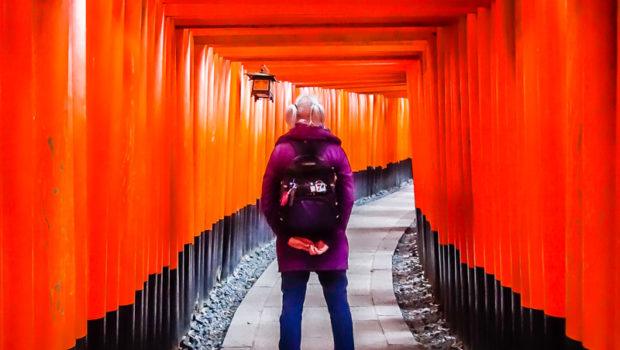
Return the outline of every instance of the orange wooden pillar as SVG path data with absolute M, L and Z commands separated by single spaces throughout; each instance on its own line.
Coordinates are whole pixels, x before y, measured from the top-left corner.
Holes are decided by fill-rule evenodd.
M 208 100 L 207 96 L 208 80 L 207 51 L 207 47 L 203 45 L 196 45 L 194 49 L 194 95 L 193 100 L 195 101 L 194 110 L 194 168 L 195 174 L 194 178 L 195 198 L 195 220 L 193 231 L 194 235 L 200 235 L 203 231 L 208 229 L 207 224 L 207 165 L 207 143 L 208 135 L 207 128 Z
M 540 41 L 539 64 L 540 109 L 539 124 L 541 139 L 540 160 L 541 170 L 540 175 L 541 190 L 540 195 L 543 242 L 544 290 L 545 333 L 546 347 L 560 347 L 564 341 L 564 331 L 561 319 L 565 317 L 565 255 L 566 210 L 565 195 L 566 164 L 565 151 L 565 134 L 563 128 L 566 114 L 565 71 L 566 52 L 565 48 L 566 8 L 562 1 L 548 1 L 543 3 L 537 3 L 537 27 L 543 27 L 542 32 L 538 31 L 537 35 Z
M 445 110 L 444 73 L 445 75 L 444 64 L 445 59 L 444 50 L 444 38 L 443 29 L 439 28 L 437 34 L 437 108 L 436 136 L 437 162 L 438 177 L 436 194 L 437 200 L 437 217 L 436 230 L 443 233 L 439 233 L 439 244 L 446 244 L 444 226 L 446 217 L 445 212 L 446 185 L 445 176 L 445 140 L 443 135 L 445 134 L 445 119 L 444 121 Z
M 75 300 L 72 296 L 75 292 L 73 205 L 73 131 L 68 110 L 65 106 L 68 90 L 69 30 L 68 1 L 55 4 L 39 4 L 34 11 L 44 11 L 47 15 L 36 24 L 42 29 L 33 34 L 33 70 L 35 83 L 31 91 L 33 98 L 34 142 L 35 152 L 34 157 L 30 159 L 35 165 L 35 172 L 33 214 L 33 250 L 34 302 L 35 306 L 34 321 L 35 347 L 42 348 L 60 349 L 71 347 L 75 342 L 75 335 L 72 328 L 75 322 Z
M 480 115 L 479 108 L 479 99 L 478 52 L 477 32 L 478 26 L 476 14 L 469 14 L 466 20 L 466 44 L 467 64 L 465 68 L 467 71 L 468 104 L 470 145 L 470 171 L 472 211 L 472 242 L 470 255 L 473 259 L 473 263 L 472 267 L 484 267 L 484 254 L 483 237 L 481 237 L 483 215 L 478 210 L 482 204 L 481 196 L 484 185 L 481 180 L 483 175 L 481 168 L 482 159 L 481 154 L 483 150 L 481 144 L 482 140 Z
M 136 275 L 143 272 L 137 269 L 137 251 L 142 249 L 141 243 L 149 240 L 139 239 L 143 231 L 152 232 L 152 228 L 144 221 L 148 201 L 146 201 L 147 189 L 150 178 L 146 176 L 146 171 L 148 139 L 146 117 L 145 85 L 141 84 L 142 79 L 146 79 L 146 56 L 140 54 L 144 48 L 141 44 L 140 36 L 142 31 L 141 21 L 142 7 L 135 3 L 125 3 L 124 20 L 122 70 L 122 79 L 123 93 L 121 98 L 123 121 L 123 130 L 115 136 L 125 138 L 120 159 L 120 172 L 123 176 L 119 190 L 119 197 L 116 202 L 118 207 L 120 224 L 119 235 L 119 280 L 118 311 L 119 347 L 129 347 L 133 345 L 133 333 L 131 329 L 134 324 L 135 283 Z M 130 69 L 133 63 L 134 69 Z
M 514 301 L 519 303 L 516 307 L 521 308 L 530 306 L 530 299 L 528 233 L 519 229 L 519 225 L 525 223 L 527 217 L 531 214 L 526 204 L 526 195 L 523 189 L 527 187 L 525 168 L 526 159 L 529 155 L 524 151 L 526 129 L 525 128 L 523 103 L 524 99 L 524 55 L 523 22 L 531 19 L 523 16 L 521 9 L 522 3 L 517 2 L 514 9 L 515 45 L 515 59 L 514 126 L 514 138 L 516 145 L 513 150 L 516 167 L 514 169 L 515 180 L 512 185 L 516 187 L 513 199 L 515 203 L 515 218 L 516 232 L 513 232 L 513 244 L 518 245 L 518 251 L 513 253 L 513 278 L 518 280 L 518 295 Z M 529 313 L 523 309 L 516 314 L 515 334 L 518 343 L 523 345 L 528 343 L 529 323 Z
M 113 38 L 109 37 L 112 20 L 112 3 L 87 3 L 86 14 L 91 20 L 87 22 L 86 39 L 86 62 L 87 74 L 86 87 L 87 133 L 86 137 L 87 209 L 87 242 L 89 262 L 87 266 L 87 316 L 89 320 L 88 337 L 94 344 L 105 344 L 104 318 L 107 310 L 108 281 L 106 277 L 108 236 L 108 193 L 107 189 L 110 185 L 108 170 L 110 166 L 110 150 L 108 145 L 112 136 L 111 124 L 112 106 L 104 91 L 114 73 L 109 47 Z
M 570 125 L 576 126 L 579 131 L 571 134 L 568 149 L 579 152 L 570 156 L 581 158 L 581 169 L 570 169 L 579 171 L 582 176 L 581 196 L 582 202 L 572 201 L 574 210 L 581 209 L 582 215 L 582 272 L 571 262 L 568 266 L 569 281 L 577 283 L 581 280 L 581 323 L 576 319 L 579 309 L 574 286 L 568 287 L 571 292 L 567 305 L 571 316 L 567 330 L 569 337 L 577 337 L 581 326 L 582 343 L 585 347 L 595 349 L 613 348 L 614 314 L 611 310 L 614 293 L 612 276 L 616 276 L 613 253 L 614 239 L 611 228 L 614 223 L 614 175 L 615 167 L 613 162 L 615 149 L 616 83 L 616 48 L 617 43 L 616 22 L 616 1 L 587 2 L 577 1 L 568 4 L 568 53 L 574 55 L 575 61 L 568 61 L 568 92 L 572 103 Z M 570 256 L 579 257 L 576 245 L 568 246 Z
M 438 61 L 436 36 L 430 42 L 423 62 L 424 97 L 425 113 L 428 117 L 425 122 L 426 127 L 429 131 L 428 135 L 426 152 L 430 165 L 428 177 L 429 179 L 429 188 L 426 189 L 430 207 L 429 218 L 431 224 L 439 222 L 440 202 L 438 196 L 431 193 L 431 188 L 435 188 L 440 189 L 440 163 L 438 153 L 433 150 L 438 150 L 438 144 L 439 140 L 438 135 L 438 76 L 437 69 Z
M 221 57 L 214 56 L 214 87 L 215 91 L 214 102 L 215 107 L 213 112 L 215 136 L 214 138 L 215 146 L 219 151 L 215 155 L 213 164 L 221 167 L 225 166 L 227 149 L 226 144 L 226 113 L 224 108 L 226 99 L 226 77 L 225 72 L 227 68 L 226 63 Z M 223 171 L 213 173 L 214 179 L 214 184 L 221 184 L 216 187 L 214 199 L 214 203 L 218 203 L 215 207 L 215 219 L 222 219 L 226 214 L 224 205 L 225 201 L 224 182 L 226 173 Z
M 142 153 L 146 162 L 137 161 L 136 175 L 139 181 L 136 185 L 137 200 L 142 199 L 142 208 L 136 208 L 138 221 L 131 223 L 136 231 L 136 261 L 135 290 L 133 346 L 151 347 L 157 335 L 161 336 L 161 325 L 155 321 L 163 315 L 156 307 L 152 307 L 152 297 L 158 284 L 164 286 L 157 302 L 162 304 L 161 310 L 168 310 L 170 268 L 169 240 L 170 232 L 170 177 L 171 119 L 164 97 L 173 94 L 167 88 L 169 69 L 173 68 L 173 61 L 169 60 L 170 40 L 170 28 L 163 16 L 161 7 L 151 0 L 145 4 L 143 23 L 141 40 L 141 56 L 144 76 L 141 80 L 139 91 L 144 97 L 138 99 L 135 139 L 136 151 L 136 161 Z M 120 317 L 128 311 L 122 311 Z
M 583 141 L 583 112 L 585 104 L 583 89 L 585 76 L 581 71 L 583 66 L 582 59 L 582 43 L 583 37 L 580 31 L 568 30 L 566 41 L 566 55 L 572 59 L 566 59 L 566 73 L 567 95 L 566 118 L 564 130 L 566 134 L 566 157 L 567 161 L 565 194 L 566 204 L 566 336 L 576 342 L 583 340 L 583 250 L 584 232 L 583 209 L 583 157 L 582 153 Z M 570 7 L 567 12 L 567 27 L 571 28 L 579 24 L 579 13 Z
M 473 213 L 471 187 L 471 150 L 470 113 L 471 109 L 469 105 L 471 100 L 470 97 L 469 74 L 468 70 L 469 66 L 467 28 L 467 17 L 463 17 L 458 24 L 459 92 L 461 110 L 460 127 L 460 143 L 462 176 L 461 180 L 462 186 L 462 196 L 460 201 L 462 209 L 461 223 L 462 227 L 461 248 L 464 252 L 461 257 L 461 262 L 469 267 L 473 267 L 473 244 L 472 219 Z
M 496 290 L 496 308 L 498 335 L 500 339 L 499 345 L 503 346 L 518 341 L 514 335 L 514 325 L 518 323 L 513 316 L 513 293 L 518 293 L 520 289 L 518 278 L 518 242 L 516 238 L 517 230 L 515 217 L 516 207 L 515 197 L 516 187 L 516 170 L 518 166 L 515 161 L 515 148 L 519 146 L 516 139 L 514 98 L 515 92 L 515 24 L 514 1 L 496 1 L 492 6 L 493 39 L 492 68 L 492 76 L 494 96 L 494 118 L 496 122 L 496 135 L 495 144 L 497 148 L 494 159 L 496 170 L 495 174 L 497 178 L 495 190 L 497 215 L 495 225 L 498 242 L 497 251 L 496 279 L 500 282 Z
M 491 170 L 491 146 L 490 142 L 491 130 L 491 105 L 490 48 L 490 12 L 488 8 L 479 8 L 477 16 L 478 70 L 479 78 L 479 93 L 480 147 L 481 151 L 480 155 L 481 161 L 480 168 L 480 182 L 484 185 L 480 188 L 481 204 L 477 210 L 481 217 L 482 233 L 484 252 L 484 264 L 486 273 L 492 275 L 495 273 L 495 266 L 493 256 L 493 234 L 491 230 L 492 215 Z
M 448 217 L 446 213 L 446 201 L 447 191 L 446 178 L 445 115 L 445 56 L 445 28 L 439 28 L 437 34 L 437 100 L 438 104 L 437 113 L 437 125 L 435 134 L 437 138 L 436 146 L 437 150 L 438 177 L 436 194 L 437 200 L 437 217 L 435 225 L 435 229 L 438 233 L 438 264 L 441 302 L 447 309 L 447 291 L 444 289 L 447 283 L 446 268 L 447 253 L 443 246 L 447 244 L 446 233 L 446 221 Z
M 212 48 L 207 48 L 204 59 L 205 71 L 205 102 L 207 130 L 207 136 L 205 145 L 206 149 L 206 164 L 208 176 L 204 180 L 206 184 L 206 191 L 205 195 L 207 198 L 206 206 L 207 224 L 208 229 L 211 229 L 218 219 L 217 214 L 217 203 L 215 200 L 216 189 L 214 175 L 211 170 L 215 167 L 216 147 L 215 141 L 216 133 L 215 94 L 215 84 L 214 80 L 215 72 L 215 57 Z M 214 231 L 209 234 L 213 235 Z
M 455 284 L 458 288 L 455 301 L 459 314 L 457 318 L 457 329 L 463 337 L 467 337 L 467 306 L 465 302 L 467 287 L 467 272 L 463 270 L 467 254 L 465 242 L 468 228 L 465 223 L 465 219 L 468 209 L 465 200 L 466 185 L 465 180 L 465 152 L 463 124 L 463 119 L 467 114 L 467 106 L 463 98 L 467 97 L 467 90 L 462 90 L 463 86 L 461 81 L 463 78 L 461 61 L 467 58 L 462 56 L 461 48 L 462 30 L 462 19 L 453 25 L 453 36 L 451 46 L 451 97 L 453 130 L 452 137 L 454 160 L 453 164 L 454 184 L 456 192 L 452 194 L 454 211 L 454 246 L 456 250 L 454 261 Z
M 460 201 L 462 209 L 461 226 L 462 226 L 461 249 L 461 285 L 463 290 L 462 305 L 463 315 L 460 320 L 463 324 L 463 337 L 466 342 L 473 344 L 476 329 L 475 322 L 475 269 L 473 219 L 472 170 L 472 138 L 471 127 L 472 109 L 469 105 L 472 101 L 470 79 L 474 79 L 469 72 L 470 66 L 469 61 L 475 59 L 475 55 L 471 59 L 469 55 L 472 51 L 469 47 L 471 43 L 470 31 L 468 25 L 469 17 L 463 17 L 458 24 L 459 79 L 460 103 L 461 108 L 460 129 L 462 175 L 462 196 Z
M 87 133 L 86 114 L 86 0 L 72 1 L 69 12 L 70 16 L 69 26 L 70 44 L 69 48 L 70 60 L 69 89 L 70 99 L 70 116 L 73 128 L 73 148 L 74 154 L 73 163 L 66 166 L 73 169 L 74 210 L 73 216 L 75 248 L 74 252 L 75 288 L 75 322 L 74 326 L 68 325 L 68 331 L 73 328 L 76 339 L 83 343 L 87 334 L 87 243 L 87 162 L 86 137 Z
M 11 349 L 19 346 L 29 349 L 34 348 L 34 340 L 31 336 L 35 330 L 33 322 L 35 310 L 33 288 L 33 217 L 34 209 L 33 204 L 35 189 L 32 185 L 35 181 L 35 147 L 33 130 L 36 119 L 32 118 L 34 110 L 31 95 L 33 84 L 33 58 L 31 50 L 33 40 L 31 35 L 33 4 L 28 2 L 13 2 L 4 4 L 0 9 L 0 60 L 0 102 L 4 115 L 0 120 L 0 159 L 2 187 L 0 194 L 2 214 L 0 236 L 1 255 L 0 268 L 0 306 L 3 310 L 0 314 L 0 349 Z M 19 236 L 13 232 L 22 232 Z M 23 223 L 30 223 L 25 228 Z
M 462 292 L 461 286 L 459 253 L 461 232 L 461 210 L 459 203 L 462 188 L 461 181 L 460 122 L 459 98 L 458 59 L 458 29 L 456 23 L 446 27 L 446 41 L 445 45 L 446 63 L 446 88 L 445 107 L 446 132 L 444 136 L 446 140 L 446 162 L 447 188 L 447 213 L 449 220 L 447 224 L 448 257 L 447 262 L 447 273 L 449 296 L 448 306 L 452 314 L 447 318 L 454 326 L 458 334 L 463 334 L 462 330 L 463 324 L 458 320 L 458 316 L 462 313 L 460 300 Z
M 172 216 L 171 211 L 172 203 L 171 192 L 172 188 L 171 181 L 172 172 L 168 161 L 171 157 L 173 138 L 169 133 L 173 130 L 174 124 L 175 105 L 166 97 L 175 94 L 172 83 L 174 75 L 176 50 L 173 45 L 174 27 L 169 19 L 161 18 L 157 15 L 156 20 L 156 36 L 158 40 L 157 52 L 161 52 L 161 62 L 155 62 L 157 72 L 155 77 L 160 76 L 161 85 L 153 84 L 154 101 L 160 100 L 160 114 L 154 114 L 153 118 L 160 117 L 156 120 L 158 143 L 152 154 L 154 169 L 160 169 L 159 182 L 159 200 L 157 208 L 159 238 L 152 242 L 146 255 L 148 276 L 158 272 L 158 263 L 165 268 L 163 278 L 169 288 L 164 288 L 164 299 L 162 307 L 163 314 L 169 317 L 169 325 L 167 330 L 171 330 L 173 323 L 176 319 L 176 315 L 171 312 L 167 313 L 175 302 L 171 297 L 171 293 L 176 289 L 172 279 L 177 262 L 177 256 L 171 253 L 173 242 L 172 237 Z M 169 335 L 169 331 L 163 333 Z
M 187 318 L 191 314 L 192 294 L 193 287 L 191 275 L 191 261 L 192 257 L 189 244 L 194 242 L 195 215 L 194 148 L 194 122 L 193 85 L 194 53 L 193 36 L 188 29 L 175 29 L 176 72 L 175 85 L 176 112 L 173 116 L 174 120 L 171 164 L 171 229 L 174 242 L 170 250 L 171 257 L 178 259 L 176 268 L 177 280 L 175 284 L 178 289 L 177 295 L 172 297 L 173 302 L 178 302 L 178 308 L 171 309 L 177 312 L 178 321 L 177 325 L 179 334 L 188 326 Z M 173 339 L 178 335 L 173 334 Z
M 477 15 L 477 29 L 479 102 L 480 163 L 480 182 L 483 186 L 479 189 L 480 201 L 480 206 L 474 209 L 481 217 L 482 231 L 480 235 L 484 249 L 483 259 L 485 270 L 483 288 L 479 288 L 484 294 L 484 323 L 480 325 L 485 329 L 488 336 L 487 344 L 493 346 L 496 339 L 495 330 L 496 307 L 495 298 L 495 287 L 493 282 L 495 275 L 499 270 L 496 259 L 495 246 L 497 232 L 494 228 L 496 198 L 494 193 L 493 156 L 494 147 L 492 142 L 494 138 L 493 108 L 492 99 L 491 48 L 491 11 L 487 8 L 479 8 Z
M 177 232 L 174 226 L 176 218 L 174 212 L 173 184 L 174 172 L 169 162 L 159 162 L 162 170 L 161 184 L 162 188 L 162 199 L 159 211 L 162 216 L 161 227 L 161 253 L 163 266 L 168 267 L 169 280 L 168 301 L 163 307 L 169 310 L 169 332 L 176 331 L 172 328 L 178 324 L 178 314 L 172 310 L 178 310 L 178 291 L 177 280 L 178 267 Z M 176 99 L 169 97 L 177 94 L 175 87 L 177 49 L 175 39 L 175 28 L 171 19 L 165 18 L 160 28 L 162 47 L 163 66 L 162 83 L 162 132 L 159 136 L 163 138 L 158 154 L 154 155 L 161 159 L 168 159 L 172 162 L 172 154 L 176 141 L 176 112 Z M 149 273 L 157 269 L 153 254 L 149 254 L 148 259 Z
M 523 95 L 523 123 L 524 127 L 523 144 L 523 171 L 525 187 L 524 201 L 523 205 L 526 211 L 524 219 L 524 228 L 527 238 L 527 257 L 529 264 L 527 272 L 530 291 L 528 299 L 524 300 L 524 306 L 531 309 L 530 318 L 531 328 L 536 332 L 540 331 L 542 319 L 542 311 L 544 307 L 544 270 L 539 267 L 543 266 L 542 243 L 544 230 L 542 221 L 543 211 L 543 204 L 541 200 L 542 183 L 540 173 L 542 171 L 539 157 L 543 135 L 540 134 L 541 103 L 538 85 L 539 65 L 539 56 L 536 52 L 540 47 L 540 34 L 537 22 L 539 14 L 533 2 L 522 2 L 521 10 L 522 53 Z M 542 334 L 535 334 L 529 335 L 534 339 L 541 339 Z
M 421 107 L 424 102 L 422 98 L 421 84 L 422 78 L 420 61 L 416 61 L 409 66 L 407 72 L 408 95 L 410 100 L 410 115 L 412 126 L 409 136 L 412 138 L 413 149 L 412 156 L 412 168 L 414 184 L 420 186 L 415 188 L 416 195 L 415 202 L 417 209 L 426 209 L 425 195 L 426 178 L 424 172 L 426 163 L 425 140 L 424 135 L 430 132 L 425 128 L 423 114 Z M 383 125 L 383 121 L 375 123 Z M 424 223 L 418 222 L 418 226 Z M 379 128 L 378 124 L 375 128 Z
M 615 154 L 615 203 L 615 225 L 612 237 L 614 237 L 614 252 L 615 260 L 614 269 L 617 271 L 620 267 L 620 218 L 620 190 L 620 113 L 620 109 L 618 104 L 620 100 L 620 34 L 618 32 L 616 46 L 616 58 L 617 62 L 616 69 L 616 125 L 615 141 L 616 143 Z M 614 337 L 613 347 L 620 348 L 620 274 L 616 273 L 613 289 L 617 292 L 613 298 L 615 302 L 613 308 L 615 316 L 613 331 Z M 620 12 L 617 8 L 617 23 L 620 23 Z
M 104 36 L 109 36 L 101 49 L 110 70 L 98 83 L 106 87 L 98 90 L 100 102 L 107 105 L 103 117 L 107 123 L 109 133 L 108 138 L 103 141 L 108 153 L 108 160 L 106 170 L 106 203 L 107 236 L 105 277 L 106 281 L 105 309 L 106 313 L 105 326 L 105 345 L 111 347 L 118 347 L 118 321 L 120 262 L 120 252 L 121 240 L 127 233 L 126 201 L 127 179 L 123 161 L 127 158 L 128 136 L 127 118 L 123 116 L 123 100 L 124 88 L 123 83 L 124 5 L 123 1 L 115 1 L 110 5 L 109 12 L 110 16 L 106 32 L 101 28 Z

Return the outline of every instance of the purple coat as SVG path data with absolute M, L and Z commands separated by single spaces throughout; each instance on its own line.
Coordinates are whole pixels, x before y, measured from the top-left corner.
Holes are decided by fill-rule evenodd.
M 343 270 L 348 269 L 348 243 L 345 232 L 350 215 L 354 200 L 354 191 L 353 176 L 348 159 L 344 151 L 340 146 L 341 141 L 328 130 L 323 128 L 297 124 L 293 129 L 279 138 L 269 160 L 263 180 L 261 203 L 261 208 L 268 222 L 276 236 L 276 246 L 279 268 L 280 272 L 293 271 Z M 278 212 L 280 188 L 280 183 L 285 171 L 292 163 L 296 156 L 294 148 L 290 143 L 294 140 L 321 140 L 329 143 L 319 155 L 331 166 L 335 168 L 338 178 L 336 189 L 341 210 L 339 223 L 334 233 L 323 241 L 330 247 L 328 251 L 321 255 L 311 256 L 307 252 L 290 247 L 287 243 L 290 237 L 295 236 L 294 232 L 286 232 L 279 224 Z

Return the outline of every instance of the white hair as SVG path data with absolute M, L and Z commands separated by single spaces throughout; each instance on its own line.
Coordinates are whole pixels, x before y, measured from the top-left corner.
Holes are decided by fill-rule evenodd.
M 314 104 L 311 109 L 310 116 L 310 120 L 313 124 L 317 125 L 321 125 L 324 123 L 325 117 L 325 111 L 322 105 L 318 104 Z
M 307 120 L 316 125 L 322 125 L 325 119 L 325 110 L 316 96 L 308 94 L 301 94 L 296 100 L 294 105 L 292 105 L 295 111 L 293 120 Z M 287 109 L 287 124 L 289 119 L 289 110 L 290 106 Z
M 285 115 L 285 121 L 289 128 L 293 128 L 294 127 L 297 120 L 297 108 L 295 104 L 291 104 L 286 108 Z

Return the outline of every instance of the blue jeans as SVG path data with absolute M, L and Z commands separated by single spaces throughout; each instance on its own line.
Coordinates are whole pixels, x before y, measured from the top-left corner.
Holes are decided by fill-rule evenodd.
M 339 270 L 331 271 L 316 271 L 323 289 L 323 293 L 329 310 L 334 341 L 334 350 L 350 350 L 354 349 L 352 320 L 346 292 L 347 282 L 346 271 Z M 299 350 L 301 342 L 301 324 L 303 307 L 309 275 L 309 271 L 296 271 L 294 272 L 282 272 L 282 284 L 283 300 L 282 313 L 280 317 L 280 335 L 279 350 Z

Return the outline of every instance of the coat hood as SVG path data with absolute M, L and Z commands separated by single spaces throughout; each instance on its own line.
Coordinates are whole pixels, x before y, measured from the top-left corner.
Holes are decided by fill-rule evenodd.
M 310 126 L 302 124 L 295 124 L 297 125 L 288 132 L 280 137 L 276 143 L 277 144 L 293 141 L 304 140 L 317 140 L 329 142 L 339 145 L 341 145 L 341 140 L 330 132 L 328 129 L 322 127 Z

